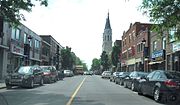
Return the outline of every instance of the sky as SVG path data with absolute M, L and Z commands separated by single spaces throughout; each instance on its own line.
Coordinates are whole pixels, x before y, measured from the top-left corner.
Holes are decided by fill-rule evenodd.
M 138 11 L 138 8 L 142 1 L 143 0 L 48 0 L 49 2 L 48 7 L 40 6 L 37 4 L 30 13 L 24 13 L 26 21 L 21 22 L 28 27 L 36 33 L 40 35 L 52 35 L 63 47 L 67 46 L 71 47 L 73 52 L 85 63 L 87 64 L 88 68 L 90 68 L 93 58 L 97 58 L 99 59 L 102 52 L 102 41 L 107 15 L 109 10 L 109 15 L 112 32 L 112 38 L 113 42 L 116 40 L 120 40 L 123 33 L 123 31 L 127 31 L 131 23 L 139 22 L 144 23 L 149 23 L 149 19 L 147 16 L 143 16 L 141 11 Z

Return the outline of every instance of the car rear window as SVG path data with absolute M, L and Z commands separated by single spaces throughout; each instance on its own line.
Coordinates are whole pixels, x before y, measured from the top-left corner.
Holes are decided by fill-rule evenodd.
M 174 72 L 166 72 L 165 75 L 166 75 L 168 79 L 180 79 L 180 73 Z

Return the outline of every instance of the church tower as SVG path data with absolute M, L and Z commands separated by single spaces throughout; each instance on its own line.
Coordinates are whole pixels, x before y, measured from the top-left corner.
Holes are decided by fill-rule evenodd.
M 108 13 L 108 17 L 107 15 L 105 27 L 103 35 L 103 40 L 102 51 L 105 51 L 108 55 L 112 50 L 112 31 L 110 23 L 109 15 L 109 11 Z

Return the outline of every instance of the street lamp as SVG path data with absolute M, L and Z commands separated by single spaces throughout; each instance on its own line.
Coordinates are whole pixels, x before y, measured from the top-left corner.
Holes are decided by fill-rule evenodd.
M 145 47 L 146 41 L 143 37 L 142 44 L 143 42 L 143 69 L 145 72 Z

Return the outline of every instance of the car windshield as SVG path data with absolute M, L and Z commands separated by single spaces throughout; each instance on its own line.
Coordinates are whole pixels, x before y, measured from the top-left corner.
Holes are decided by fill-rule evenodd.
M 29 67 L 21 67 L 18 69 L 18 73 L 23 74 L 31 74 L 32 72 L 31 67 L 27 66 Z

